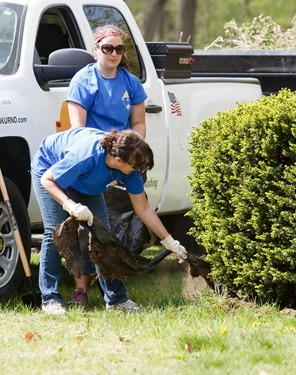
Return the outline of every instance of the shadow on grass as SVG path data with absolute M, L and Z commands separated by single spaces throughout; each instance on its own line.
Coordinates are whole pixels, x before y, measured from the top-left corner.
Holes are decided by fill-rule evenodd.
M 186 275 L 184 267 L 180 266 L 176 260 L 169 257 L 161 262 L 152 270 L 147 273 L 137 276 L 128 277 L 124 280 L 127 288 L 127 293 L 131 299 L 144 307 L 151 307 L 160 308 L 168 304 L 179 306 L 184 304 L 186 300 L 182 295 L 183 282 Z M 91 279 L 91 284 L 88 291 L 89 303 L 85 310 L 91 310 L 95 308 L 101 309 L 105 309 L 105 303 L 97 282 L 94 276 Z M 63 297 L 65 306 L 71 298 L 74 290 L 74 280 L 64 266 L 63 271 L 62 280 L 59 289 Z M 9 308 L 14 308 L 23 303 L 21 296 L 31 292 L 29 281 L 26 277 L 18 295 L 10 299 L 5 305 Z M 39 253 L 32 253 L 30 265 L 34 284 L 36 292 L 39 292 L 38 283 L 39 261 Z M 143 255 L 148 258 L 153 257 L 159 252 L 159 249 L 147 249 Z

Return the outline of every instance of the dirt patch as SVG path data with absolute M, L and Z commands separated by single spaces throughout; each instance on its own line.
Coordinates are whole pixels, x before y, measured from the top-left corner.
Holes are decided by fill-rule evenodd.
M 182 296 L 185 298 L 189 300 L 194 300 L 198 297 L 199 293 L 206 292 L 210 292 L 211 290 L 204 278 L 201 276 L 196 277 L 192 277 L 189 264 L 187 262 L 182 265 L 184 273 L 184 276 L 182 288 Z
M 289 308 L 285 308 L 282 310 L 281 311 L 282 314 L 287 316 L 296 317 L 296 309 Z

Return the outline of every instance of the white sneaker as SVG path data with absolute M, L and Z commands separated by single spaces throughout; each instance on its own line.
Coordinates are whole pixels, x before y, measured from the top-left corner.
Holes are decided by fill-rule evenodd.
M 49 315 L 61 315 L 66 313 L 66 310 L 63 308 L 61 303 L 59 302 L 48 302 L 50 303 L 42 304 L 42 311 Z
M 108 305 L 107 303 L 106 308 L 108 310 L 115 310 L 129 312 L 133 312 L 139 310 L 139 306 L 136 303 L 129 299 L 128 299 L 123 302 L 115 305 Z

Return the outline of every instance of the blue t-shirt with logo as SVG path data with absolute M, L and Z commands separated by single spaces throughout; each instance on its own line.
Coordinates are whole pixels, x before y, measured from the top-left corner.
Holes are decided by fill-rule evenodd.
M 74 102 L 81 105 L 87 112 L 86 127 L 91 127 L 100 129 L 105 131 L 109 131 L 113 129 L 121 130 L 130 129 L 130 123 L 129 118 L 132 110 L 132 106 L 144 102 L 147 97 L 142 85 L 138 78 L 122 67 L 118 67 L 116 77 L 112 78 L 107 78 L 101 75 L 97 67 L 96 63 L 89 64 L 78 72 L 75 75 L 71 80 L 66 100 Z
M 70 187 L 83 194 L 94 195 L 101 193 L 114 186 L 115 182 L 122 182 L 125 186 L 128 192 L 132 194 L 141 194 L 144 190 L 142 178 L 138 171 L 134 171 L 129 174 L 126 174 L 116 169 L 111 169 L 107 167 L 106 162 L 107 151 L 100 145 L 100 140 L 107 134 L 97 129 L 84 127 L 69 130 L 51 135 L 44 139 L 41 144 L 31 163 L 31 167 L 34 172 L 41 177 L 45 171 L 51 168 L 54 180 L 62 189 L 66 189 Z

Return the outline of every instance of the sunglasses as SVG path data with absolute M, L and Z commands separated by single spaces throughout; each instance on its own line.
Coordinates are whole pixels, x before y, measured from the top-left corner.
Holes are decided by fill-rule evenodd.
M 129 165 L 130 165 L 132 169 L 137 170 L 141 173 L 142 173 L 146 172 L 149 168 L 149 165 L 145 162 L 142 164 L 138 166 L 132 163 L 128 162 L 126 163 Z
M 104 44 L 100 46 L 98 44 L 97 46 L 104 54 L 108 54 L 108 55 L 112 54 L 114 50 L 115 50 L 118 55 L 122 55 L 124 53 L 125 49 L 125 45 L 117 45 L 115 48 L 113 45 L 109 44 Z

